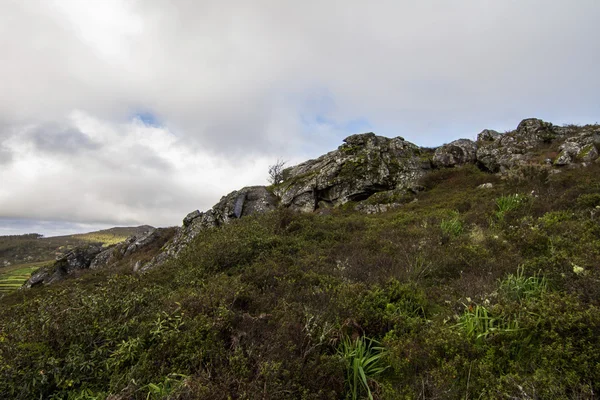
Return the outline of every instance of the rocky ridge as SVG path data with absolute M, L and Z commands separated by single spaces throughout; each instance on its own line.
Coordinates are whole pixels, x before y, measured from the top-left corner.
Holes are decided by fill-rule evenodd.
M 388 138 L 369 133 L 350 135 L 339 148 L 320 157 L 283 170 L 283 182 L 269 187 L 261 186 L 246 187 L 226 195 L 208 211 L 194 210 L 183 219 L 183 224 L 155 257 L 143 265 L 135 265 L 135 270 L 145 271 L 163 264 L 180 253 L 202 230 L 217 227 L 232 220 L 254 214 L 267 212 L 282 207 L 301 212 L 313 212 L 354 202 L 355 210 L 369 213 L 380 212 L 401 206 L 397 200 L 407 193 L 422 190 L 417 181 L 434 169 L 450 168 L 473 163 L 483 170 L 505 176 L 518 175 L 523 168 L 534 168 L 558 174 L 562 168 L 581 167 L 598 160 L 600 145 L 600 125 L 572 126 L 559 127 L 539 119 L 524 119 L 514 131 L 502 133 L 487 129 L 477 135 L 477 140 L 459 139 L 434 149 L 422 148 L 399 137 Z M 111 264 L 118 253 L 123 258 L 132 252 L 131 247 L 142 248 L 153 240 L 133 237 L 109 251 L 86 250 L 84 255 L 72 252 L 71 259 L 84 260 L 79 264 L 86 268 L 99 268 Z M 75 264 L 69 264 L 68 254 L 64 260 L 57 260 L 54 270 L 62 272 L 40 278 L 36 273 L 25 286 L 29 287 L 42 283 L 50 283 L 68 274 Z

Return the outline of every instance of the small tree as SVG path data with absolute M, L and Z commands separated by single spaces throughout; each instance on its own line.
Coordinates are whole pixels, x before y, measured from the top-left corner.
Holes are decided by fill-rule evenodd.
M 284 179 L 284 172 L 286 161 L 278 159 L 276 163 L 272 165 L 270 165 L 268 170 L 269 176 L 268 181 L 272 184 L 276 185 L 281 183 Z

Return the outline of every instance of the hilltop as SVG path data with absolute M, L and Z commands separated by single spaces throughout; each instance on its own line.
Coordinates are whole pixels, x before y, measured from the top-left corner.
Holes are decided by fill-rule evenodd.
M 31 277 L 29 290 L 21 290 L 0 299 L 0 391 L 6 398 L 149 399 L 257 399 L 423 398 L 442 399 L 486 398 L 593 399 L 600 390 L 600 224 L 600 162 L 600 125 L 558 127 L 537 119 L 527 119 L 511 132 L 482 131 L 475 140 L 461 139 L 434 149 L 422 148 L 400 138 L 386 138 L 369 133 L 350 136 L 333 152 L 282 171 L 282 179 L 271 186 L 250 186 L 225 195 L 211 210 L 190 212 L 179 228 L 155 230 L 103 249 L 84 247 Z

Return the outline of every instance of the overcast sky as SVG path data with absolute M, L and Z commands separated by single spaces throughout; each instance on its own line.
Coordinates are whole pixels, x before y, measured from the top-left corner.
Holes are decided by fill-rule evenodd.
M 388 137 L 401 136 L 421 146 L 436 146 L 461 137 L 472 138 L 485 127 L 502 131 L 514 128 L 522 118 L 539 117 L 557 124 L 600 122 L 600 0 L 339 0 L 271 1 L 183 0 L 0 0 L 0 234 L 35 232 L 50 235 L 115 226 L 148 224 L 156 226 L 179 225 L 188 211 L 208 209 L 228 192 L 249 185 L 266 183 L 268 165 L 280 157 L 294 164 L 335 149 L 349 134 L 371 131 Z

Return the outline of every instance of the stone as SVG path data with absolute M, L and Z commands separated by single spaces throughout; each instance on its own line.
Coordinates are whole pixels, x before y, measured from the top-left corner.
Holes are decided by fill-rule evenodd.
M 424 162 L 428 155 L 426 151 L 400 137 L 390 138 L 380 137 L 371 132 L 348 136 L 339 148 L 316 159 L 307 161 L 286 170 L 287 179 L 274 188 L 274 192 L 281 200 L 281 205 L 302 212 L 312 212 L 322 204 L 337 206 L 353 201 L 361 201 L 380 191 L 411 187 L 430 169 L 430 161 Z
M 91 244 L 86 246 L 77 247 L 55 261 L 51 267 L 46 267 L 39 270 L 31 276 L 29 280 L 23 286 L 29 288 L 43 284 L 50 284 L 61 280 L 78 270 L 88 269 L 94 259 L 103 249 L 101 244 Z
M 487 183 L 482 184 L 476 187 L 479 189 L 489 189 L 493 188 L 493 184 L 488 182 L 489 183 Z
M 500 133 L 494 130 L 485 129 L 477 135 L 477 142 L 486 141 L 493 141 L 497 139 L 500 135 Z
M 435 151 L 433 158 L 433 164 L 437 167 L 452 167 L 469 163 L 475 163 L 477 159 L 477 144 L 471 140 L 465 139 L 459 139 L 439 147 Z
M 199 210 L 195 210 L 186 215 L 186 216 L 183 220 L 183 226 L 185 227 L 190 225 L 194 219 L 195 219 L 201 215 L 200 211 Z

